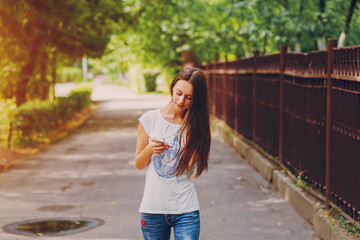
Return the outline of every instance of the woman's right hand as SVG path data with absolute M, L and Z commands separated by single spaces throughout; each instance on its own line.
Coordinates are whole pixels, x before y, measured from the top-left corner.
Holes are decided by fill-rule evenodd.
M 154 154 L 159 154 L 164 152 L 169 149 L 170 146 L 165 144 L 162 142 L 157 141 L 156 142 L 155 137 L 154 137 L 150 138 L 150 140 L 149 147 Z
M 163 143 L 156 142 L 154 138 L 152 137 L 151 137 L 149 142 L 149 137 L 146 132 L 142 124 L 140 123 L 139 122 L 138 133 L 137 142 L 135 156 L 135 167 L 140 170 L 144 169 L 149 163 L 151 159 L 152 154 L 159 154 L 167 150 L 170 146 Z

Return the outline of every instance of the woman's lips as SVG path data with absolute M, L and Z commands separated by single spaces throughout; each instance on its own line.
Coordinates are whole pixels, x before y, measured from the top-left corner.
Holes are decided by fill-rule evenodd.
M 180 108 L 184 108 L 184 106 L 177 103 L 176 103 Z

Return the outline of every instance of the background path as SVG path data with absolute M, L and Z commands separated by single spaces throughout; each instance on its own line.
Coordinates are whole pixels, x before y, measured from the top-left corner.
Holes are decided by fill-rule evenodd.
M 39 239 L 142 239 L 138 210 L 144 186 L 145 171 L 138 171 L 134 166 L 134 157 L 137 129 L 137 119 L 145 111 L 166 105 L 169 101 L 169 97 L 158 95 L 134 95 L 126 89 L 113 85 L 104 85 L 96 81 L 92 98 L 101 102 L 99 109 L 93 118 L 87 121 L 85 125 L 63 140 L 51 146 L 47 150 L 17 164 L 7 172 L 0 174 L 0 226 L 19 221 L 39 218 L 62 217 L 90 217 L 105 220 L 103 225 L 88 231 L 66 236 L 49 238 L 43 237 Z M 213 136 L 210 158 L 210 167 L 208 173 L 193 181 L 196 186 L 201 207 L 201 240 L 233 240 L 237 239 L 262 240 L 316 239 L 313 231 L 305 221 L 295 213 L 292 207 L 277 194 L 271 191 L 269 184 L 245 162 L 227 145 L 223 143 L 217 136 Z M 0 229 L 0 239 L 34 239 L 7 233 Z

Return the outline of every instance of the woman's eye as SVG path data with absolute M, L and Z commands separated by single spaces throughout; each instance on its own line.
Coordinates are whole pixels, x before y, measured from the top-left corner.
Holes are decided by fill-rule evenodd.
M 176 94 L 179 96 L 181 96 L 181 93 L 177 92 Z
M 189 100 L 192 100 L 192 97 L 188 96 L 190 97 L 185 97 Z

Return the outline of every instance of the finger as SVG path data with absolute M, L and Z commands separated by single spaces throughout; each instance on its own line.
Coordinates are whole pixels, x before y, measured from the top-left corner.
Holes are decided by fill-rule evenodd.
M 158 152 L 162 152 L 165 148 L 162 146 L 158 147 L 154 147 L 154 149 L 153 147 L 154 151 Z
M 167 150 L 168 150 L 168 146 L 167 148 L 164 144 L 164 146 L 162 146 L 154 148 L 154 151 L 162 153 L 163 152 Z
M 157 147 L 161 147 L 164 145 L 162 143 L 154 142 L 151 143 L 151 144 L 154 148 Z

